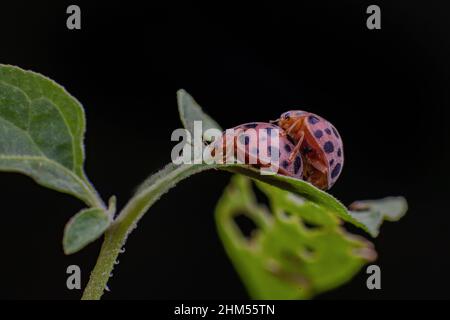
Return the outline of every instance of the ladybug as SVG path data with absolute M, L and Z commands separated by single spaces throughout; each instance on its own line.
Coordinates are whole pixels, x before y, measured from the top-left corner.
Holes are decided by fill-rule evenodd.
M 303 176 L 305 180 L 322 189 L 326 190 L 331 188 L 338 178 L 342 170 L 344 162 L 343 142 L 336 128 L 327 120 L 315 114 L 309 112 L 298 110 L 294 110 L 283 113 L 279 119 L 274 121 L 283 129 L 288 137 L 293 140 L 295 146 L 288 160 L 291 161 L 301 153 L 304 164 L 304 169 Z
M 227 154 L 233 151 L 237 158 L 246 164 L 249 164 L 257 168 L 274 166 L 272 168 L 277 170 L 277 173 L 295 178 L 302 179 L 303 175 L 303 162 L 300 153 L 289 162 L 289 158 L 294 149 L 294 145 L 289 139 L 282 129 L 274 124 L 261 122 L 251 122 L 234 127 L 233 129 L 234 150 L 226 150 L 226 135 L 228 130 L 224 132 L 221 138 L 209 146 L 214 145 L 221 144 L 225 160 Z M 245 159 L 239 159 L 239 154 L 244 155 Z M 215 149 L 212 149 L 211 154 L 214 158 Z M 263 147 L 267 148 L 266 152 L 261 152 Z M 278 139 L 278 147 L 276 144 L 273 139 Z M 273 133 L 277 132 L 272 130 L 278 130 L 278 137 Z M 278 158 L 274 153 L 278 151 Z M 266 132 L 261 132 L 262 129 Z

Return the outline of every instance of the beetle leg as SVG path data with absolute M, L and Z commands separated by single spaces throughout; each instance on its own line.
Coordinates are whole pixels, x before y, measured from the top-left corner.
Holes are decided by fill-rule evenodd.
M 304 139 L 304 133 L 305 132 L 301 131 L 299 139 L 297 143 L 291 153 L 288 159 L 289 163 L 290 161 L 291 163 L 298 154 L 300 150 L 301 145 Z
M 290 134 L 293 129 L 295 128 L 299 121 L 302 121 L 302 119 L 300 118 L 295 121 L 293 123 L 286 131 L 287 134 Z

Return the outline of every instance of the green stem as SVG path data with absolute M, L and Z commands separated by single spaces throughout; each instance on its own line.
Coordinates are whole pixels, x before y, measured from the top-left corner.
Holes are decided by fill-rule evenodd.
M 88 284 L 83 293 L 82 300 L 99 300 L 102 296 L 113 268 L 122 246 L 125 241 L 125 236 L 122 235 L 116 225 L 112 225 L 105 234 L 104 240 L 101 249 L 97 262 L 91 274 Z
M 96 264 L 91 274 L 90 279 L 82 297 L 83 300 L 97 300 L 101 298 L 106 287 L 116 260 L 128 236 L 135 227 L 140 219 L 145 213 L 158 199 L 178 182 L 195 173 L 213 168 L 213 166 L 197 165 L 181 165 L 165 172 L 165 174 L 160 176 L 149 186 L 140 191 L 131 199 L 105 234 L 104 241 Z

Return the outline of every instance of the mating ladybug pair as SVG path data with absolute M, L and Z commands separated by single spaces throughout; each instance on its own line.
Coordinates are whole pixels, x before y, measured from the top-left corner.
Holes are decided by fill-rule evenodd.
M 274 149 L 273 137 L 263 145 L 267 147 L 268 155 L 274 152 L 279 151 L 279 162 L 278 173 L 307 181 L 319 188 L 326 190 L 332 187 L 341 173 L 344 161 L 343 144 L 340 135 L 334 126 L 322 117 L 305 111 L 295 110 L 283 113 L 280 118 L 271 123 L 257 122 L 243 124 L 233 128 L 236 139 L 244 137 L 244 143 L 238 144 L 236 148 L 242 147 L 247 160 L 251 157 L 257 161 L 251 162 L 255 167 L 267 166 L 266 162 L 260 161 L 260 142 L 258 138 L 254 146 L 249 146 L 249 141 L 244 132 L 249 129 L 255 129 L 257 137 L 261 137 L 258 133 L 263 130 L 270 134 L 272 129 L 278 129 L 278 150 Z

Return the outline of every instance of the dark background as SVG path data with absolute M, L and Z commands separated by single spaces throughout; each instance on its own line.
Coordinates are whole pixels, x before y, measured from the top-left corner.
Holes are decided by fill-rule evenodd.
M 386 223 L 375 242 L 382 272 L 382 291 L 367 291 L 365 269 L 345 286 L 317 297 L 321 299 L 350 299 L 449 298 L 450 274 L 449 248 L 448 169 L 450 50 L 450 23 L 448 6 L 426 1 L 295 1 L 296 5 L 260 1 L 252 6 L 212 1 L 207 5 L 187 1 L 146 4 L 132 1 L 84 2 L 9 1 L 0 5 L 0 62 L 40 72 L 61 84 L 83 103 L 87 113 L 86 166 L 87 174 L 105 199 L 115 193 L 121 207 L 144 178 L 170 161 L 172 131 L 181 126 L 177 113 L 175 92 L 184 87 L 225 128 L 251 121 L 266 121 L 291 108 L 306 109 L 330 119 L 344 138 L 346 163 L 340 179 L 330 192 L 348 205 L 352 200 L 398 195 L 407 197 L 410 207 L 408 214 L 398 223 Z M 213 216 L 214 207 L 230 175 L 220 172 L 207 172 L 185 180 L 157 202 L 130 237 L 110 284 L 111 291 L 104 298 L 173 299 L 247 298 L 247 294 L 226 255 L 216 234 Z M 78 299 L 82 292 L 66 290 L 66 267 L 71 264 L 81 265 L 84 286 L 98 254 L 100 241 L 72 256 L 64 256 L 61 245 L 64 224 L 84 205 L 75 199 L 38 186 L 25 176 L 2 173 L 0 182 L 1 206 L 1 227 L 0 299 Z M 79 4 L 82 11 L 82 30 L 66 30 L 66 11 L 68 4 Z M 382 14 L 382 30 L 367 30 L 365 10 L 369 4 L 379 4 Z

